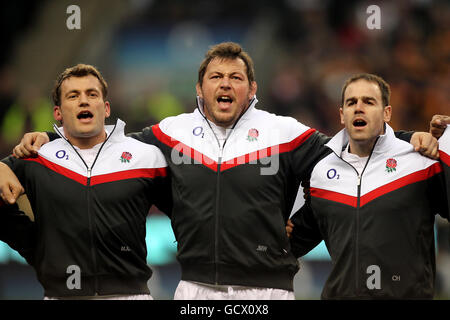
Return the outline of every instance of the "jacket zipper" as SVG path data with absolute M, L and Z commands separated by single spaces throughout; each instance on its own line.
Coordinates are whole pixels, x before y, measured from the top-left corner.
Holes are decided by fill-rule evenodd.
M 59 134 L 72 148 L 78 156 L 81 159 L 87 170 L 87 181 L 86 185 L 88 194 L 87 195 L 87 206 L 89 225 L 89 231 L 91 246 L 91 253 L 93 261 L 94 273 L 95 273 L 94 280 L 94 296 L 98 296 L 98 279 L 97 275 L 98 271 L 97 259 L 95 251 L 94 239 L 93 224 L 94 224 L 92 220 L 96 217 L 93 217 L 90 208 L 90 186 L 91 180 L 92 170 L 98 158 L 101 151 L 108 140 L 115 130 L 116 128 L 116 124 L 110 133 L 102 144 L 90 168 L 76 149 L 70 142 L 70 141 L 63 136 L 56 126 L 53 126 Z
M 219 153 L 217 169 L 216 192 L 215 214 L 214 237 L 214 258 L 215 274 L 215 278 L 214 282 L 217 286 L 219 283 L 219 272 L 218 268 L 219 258 L 219 222 L 220 200 L 220 187 L 221 167 L 224 147 L 235 127 L 237 123 L 237 121 L 230 130 L 223 143 L 223 145 L 220 145 L 220 142 L 210 124 L 208 120 L 209 119 L 205 119 L 213 134 L 217 142 L 219 149 Z
M 219 285 L 219 272 L 218 268 L 219 256 L 219 223 L 220 185 L 221 167 L 223 152 L 225 145 L 234 129 L 239 121 L 242 117 L 249 109 L 254 100 L 254 97 L 249 103 L 249 107 L 242 113 L 240 115 L 234 123 L 224 141 L 221 147 L 220 142 L 205 115 L 201 112 L 201 108 L 197 105 L 200 113 L 203 117 L 207 123 L 217 142 L 219 149 L 219 153 L 217 169 L 216 192 L 215 215 L 214 238 L 214 257 L 215 275 L 215 279 L 214 281 L 215 285 Z
M 89 168 L 80 155 L 79 155 L 82 160 L 87 168 L 87 207 L 88 215 L 89 227 L 89 231 L 91 246 L 91 253 L 93 261 L 94 270 L 95 274 L 94 279 L 94 295 L 97 296 L 98 294 L 98 282 L 97 275 L 96 277 L 98 267 L 97 262 L 95 250 L 94 239 L 93 226 L 94 224 L 92 214 L 90 208 L 90 188 L 91 176 L 93 165 Z
M 359 294 L 359 241 L 359 227 L 360 205 L 361 187 L 361 183 L 362 175 L 366 167 L 369 160 L 370 159 L 368 159 L 364 168 L 360 175 L 358 172 L 357 189 L 357 202 L 356 221 L 356 225 L 355 246 L 356 251 L 355 258 L 355 264 L 356 268 L 355 273 L 356 277 L 356 294 Z
M 218 164 L 217 169 L 216 192 L 215 214 L 214 237 L 214 258 L 215 274 L 215 278 L 214 282 L 217 286 L 219 283 L 219 272 L 218 268 L 219 256 L 219 211 L 220 205 L 220 183 L 221 169 L 220 171 L 222 160 L 223 150 L 228 139 L 231 134 L 233 127 L 227 136 L 222 146 L 221 147 L 220 142 L 217 137 L 207 119 L 206 120 L 218 144 L 219 150 Z
M 357 174 L 357 196 L 356 219 L 356 224 L 355 245 L 356 252 L 355 255 L 355 278 L 356 294 L 358 295 L 360 290 L 359 289 L 359 225 L 360 221 L 359 217 L 361 192 L 361 187 L 362 177 L 369 162 L 379 137 L 377 137 L 364 167 L 360 175 L 356 168 L 346 161 L 340 156 L 335 152 L 333 151 L 337 157 L 354 169 Z
M 219 250 L 219 244 L 218 246 L 219 238 L 219 219 L 220 197 L 220 170 L 222 159 L 223 149 L 221 147 L 220 151 L 220 154 L 218 159 L 217 174 L 217 181 L 216 188 L 217 192 L 216 194 L 215 227 L 215 253 L 214 251 L 215 258 L 214 256 L 215 264 L 214 262 L 215 268 L 215 284 L 218 285 L 219 283 L 219 272 L 218 268 L 219 256 L 218 252 Z

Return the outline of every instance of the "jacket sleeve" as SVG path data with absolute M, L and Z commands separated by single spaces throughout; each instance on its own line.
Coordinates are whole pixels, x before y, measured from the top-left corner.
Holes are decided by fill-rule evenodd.
M 11 155 L 1 160 L 1 162 L 5 163 L 13 172 L 19 180 L 24 187 L 25 187 L 25 185 L 24 181 L 26 180 L 26 176 L 24 164 L 25 162 L 24 160 L 15 158 L 13 155 Z
M 164 213 L 171 219 L 172 210 L 173 206 L 172 193 L 171 186 L 170 173 L 165 177 L 158 177 L 156 180 L 155 195 L 154 199 L 154 204 L 158 209 Z
M 0 241 L 2 241 L 9 245 L 12 249 L 16 250 L 30 265 L 33 265 L 34 250 L 36 234 L 36 228 L 35 224 L 27 215 L 20 211 L 17 205 L 0 205 Z
M 1 161 L 6 164 L 14 171 L 14 165 L 17 160 L 13 155 L 11 155 L 7 157 L 2 159 Z
M 445 219 L 450 220 L 449 214 L 448 187 L 448 181 L 446 181 L 445 169 L 442 168 L 442 172 L 435 174 L 428 179 L 428 197 L 430 200 L 432 211 L 433 213 L 438 214 Z M 439 162 L 439 168 L 441 168 L 441 164 Z
M 21 211 L 17 205 L 7 205 L 1 202 L 0 207 L 0 240 L 8 244 L 13 249 L 19 252 L 27 261 L 31 266 L 33 261 L 33 255 L 36 233 L 35 223 L 25 213 Z M 23 170 L 20 165 L 22 161 L 12 156 L 0 160 L 8 165 L 21 181 L 20 176 Z
M 450 220 L 449 218 L 450 202 L 450 125 L 448 125 L 444 133 L 439 140 L 439 148 L 440 162 L 442 166 L 443 172 L 443 183 L 444 195 L 447 201 L 447 207 L 446 218 Z
M 52 141 L 56 139 L 60 138 L 60 137 L 57 133 L 53 132 L 45 132 L 49 138 L 50 141 Z
M 155 205 L 170 218 L 173 206 L 170 171 L 168 166 L 167 169 L 167 176 L 158 178 L 156 181 L 157 185 L 156 189 Z M 135 139 L 141 142 L 148 144 L 154 145 L 160 149 L 160 144 L 158 139 L 155 136 L 152 129 L 154 127 L 150 126 L 143 128 L 141 132 L 128 133 L 127 136 Z M 164 157 L 162 153 L 161 152 L 161 157 Z
M 135 139 L 144 143 L 150 144 L 158 146 L 159 145 L 158 141 L 153 133 L 152 128 L 152 126 L 148 126 L 150 127 L 146 127 L 139 132 L 129 133 L 128 132 L 127 136 Z
M 293 253 L 296 258 L 300 257 L 306 254 L 319 244 L 323 239 L 322 235 L 310 204 L 310 196 L 306 200 L 304 205 L 292 216 L 291 221 L 294 225 L 292 233 L 290 239 L 291 248 Z
M 291 152 L 291 159 L 292 169 L 295 175 L 300 181 L 304 181 L 308 180 L 313 168 L 317 163 L 321 159 L 330 153 L 332 150 L 325 146 L 325 145 L 331 138 L 317 131 L 316 131 L 311 134 L 300 144 Z
M 416 132 L 412 131 L 395 131 L 395 136 L 399 139 L 409 143 L 412 137 L 412 135 Z

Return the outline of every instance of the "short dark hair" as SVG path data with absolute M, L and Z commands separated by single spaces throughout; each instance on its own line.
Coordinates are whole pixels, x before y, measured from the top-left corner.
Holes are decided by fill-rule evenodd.
M 61 85 L 63 81 L 71 77 L 82 77 L 86 76 L 91 75 L 95 76 L 99 81 L 101 85 L 102 95 L 105 101 L 107 94 L 108 86 L 106 82 L 101 74 L 94 66 L 85 64 L 76 64 L 78 65 L 65 69 L 57 78 L 54 87 L 52 91 L 52 99 L 55 106 L 61 106 Z
M 233 42 L 224 42 L 219 44 L 212 46 L 207 52 L 204 59 L 201 64 L 199 68 L 198 75 L 198 83 L 202 85 L 204 75 L 205 75 L 207 67 L 214 58 L 229 59 L 233 60 L 239 58 L 245 63 L 246 67 L 246 73 L 250 84 L 255 80 L 254 69 L 254 65 L 252 59 L 247 52 L 244 51 L 242 47 L 238 44 Z
M 382 100 L 383 106 L 388 106 L 390 102 L 390 96 L 391 92 L 389 84 L 383 79 L 379 76 L 373 74 L 365 73 L 360 73 L 362 74 L 357 74 L 348 79 L 345 83 L 342 89 L 341 96 L 341 105 L 344 106 L 344 98 L 345 92 L 347 88 L 350 84 L 359 80 L 365 80 L 369 82 L 376 83 L 380 89 Z

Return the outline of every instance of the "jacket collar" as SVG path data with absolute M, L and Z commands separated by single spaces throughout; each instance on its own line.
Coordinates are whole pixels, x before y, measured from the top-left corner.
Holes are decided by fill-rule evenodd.
M 250 117 L 251 113 L 255 110 L 255 106 L 258 101 L 257 97 L 255 95 L 250 102 L 250 104 L 246 111 L 239 117 L 237 121 L 239 121 L 242 119 L 246 119 Z M 204 100 L 198 96 L 197 97 L 197 109 L 194 111 L 199 113 L 202 117 L 206 119 L 206 116 L 204 110 Z
M 105 125 L 105 130 L 107 134 L 107 138 L 105 139 L 111 142 L 117 142 L 122 140 L 126 137 L 124 132 L 125 128 L 125 122 L 118 118 L 116 121 L 116 124 L 112 125 Z M 57 127 L 54 123 L 53 127 L 54 131 L 60 136 L 66 140 L 68 139 L 65 136 L 63 127 Z
M 396 138 L 393 129 L 385 122 L 385 133 L 379 136 L 376 142 L 376 144 L 373 150 L 373 153 L 384 153 L 388 151 L 392 147 L 394 143 Z M 332 150 L 339 156 L 341 156 L 343 149 L 347 146 L 349 142 L 349 138 L 347 130 L 344 128 L 335 135 L 326 145 L 328 147 Z

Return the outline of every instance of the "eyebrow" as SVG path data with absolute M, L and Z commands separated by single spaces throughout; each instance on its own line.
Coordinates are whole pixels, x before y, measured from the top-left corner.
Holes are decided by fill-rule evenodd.
M 78 93 L 82 91 L 77 89 L 73 89 L 69 91 L 65 94 L 66 96 L 72 93 Z M 100 92 L 97 88 L 89 88 L 84 91 L 90 92 L 91 91 Z
M 376 102 L 377 101 L 376 98 L 369 96 L 363 96 L 361 97 L 352 97 L 348 98 L 345 100 L 345 104 L 348 104 L 346 103 L 351 102 L 357 100 L 357 98 L 361 98 L 364 101 L 372 101 Z
M 241 71 L 231 71 L 233 72 L 229 73 L 229 75 L 240 74 L 238 75 L 242 75 L 246 74 Z M 210 71 L 209 74 L 217 74 L 224 75 L 224 73 L 219 71 Z

